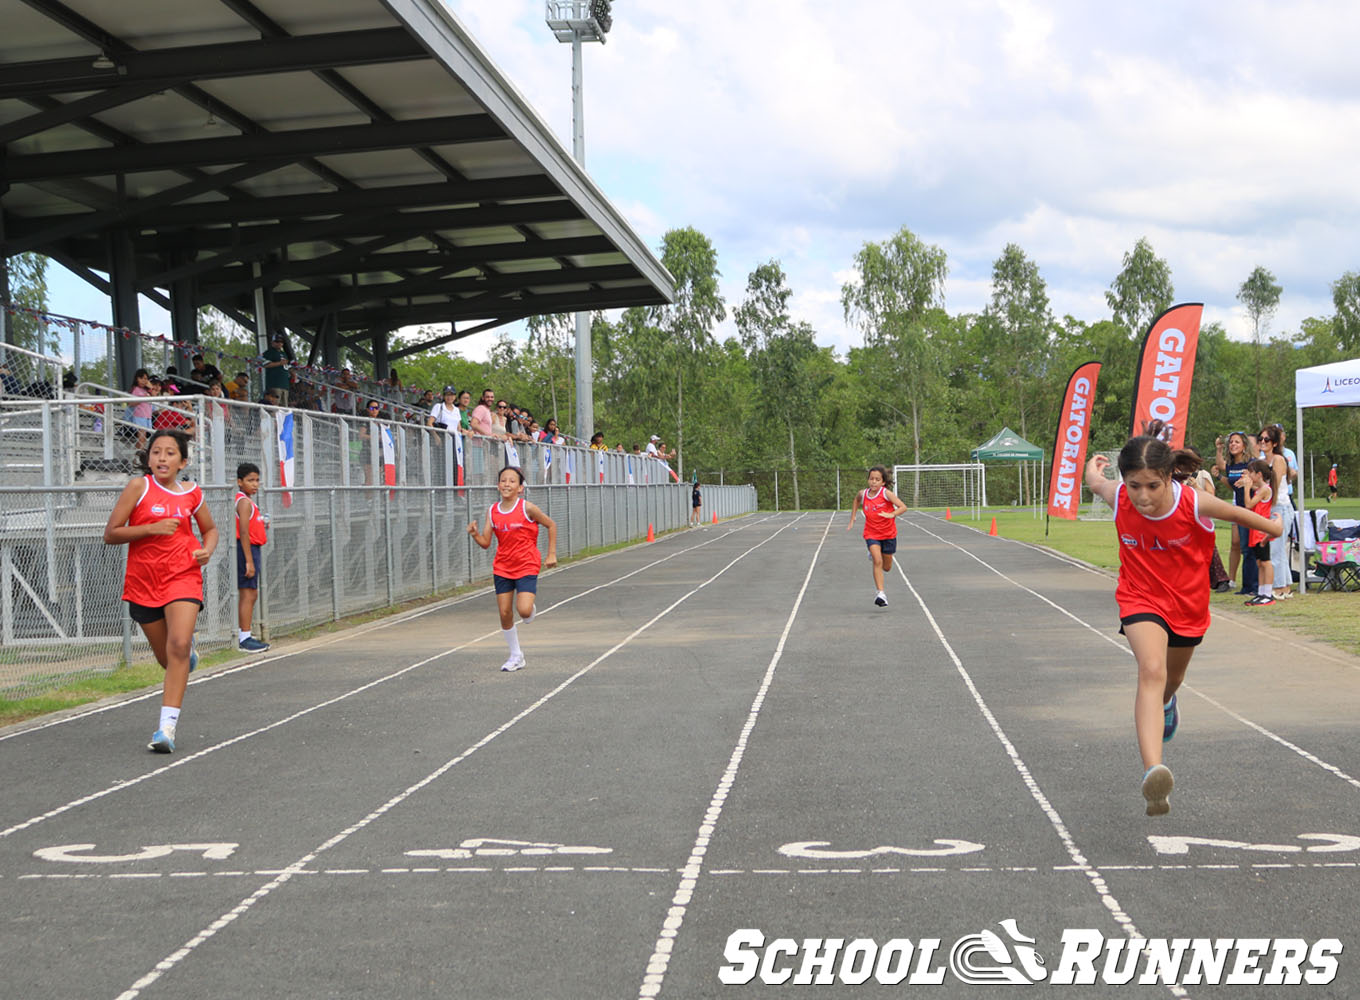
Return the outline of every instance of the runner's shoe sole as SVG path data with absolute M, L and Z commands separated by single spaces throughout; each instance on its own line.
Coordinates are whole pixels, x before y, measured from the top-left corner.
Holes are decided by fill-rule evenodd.
M 1171 771 L 1165 765 L 1159 764 L 1148 769 L 1142 781 L 1142 793 L 1147 803 L 1146 814 L 1150 816 L 1163 815 L 1169 813 L 1169 795 L 1174 785 L 1174 778 Z

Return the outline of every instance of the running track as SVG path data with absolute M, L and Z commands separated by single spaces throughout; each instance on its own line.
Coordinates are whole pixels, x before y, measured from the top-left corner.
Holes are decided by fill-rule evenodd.
M 1360 996 L 1360 660 L 1268 629 L 1245 611 L 1220 615 L 1191 667 L 1181 732 L 1167 754 L 1178 780 L 1169 817 L 1144 817 L 1131 721 L 1133 662 L 1116 630 L 1111 578 L 1047 552 L 919 514 L 904 516 L 887 609 L 874 608 L 865 548 L 843 513 L 753 515 L 563 567 L 540 580 L 540 618 L 520 631 L 529 666 L 515 675 L 496 670 L 505 653 L 489 591 L 299 644 L 194 677 L 172 758 L 145 752 L 160 693 L 0 732 L 0 964 L 4 995 L 23 998 L 462 997 L 547 998 L 777 996 L 796 987 L 719 982 L 729 935 L 750 928 L 772 938 L 941 939 L 940 966 L 954 942 L 1012 918 L 1054 968 L 1064 929 L 1094 929 L 1107 938 L 1337 938 L 1345 946 L 1330 984 L 1250 989 L 1247 996 Z M 1026 996 L 1243 996 L 1242 986 L 1057 986 L 1045 981 Z M 872 982 L 818 987 L 815 996 L 897 993 Z M 948 976 L 923 996 L 974 997 L 979 989 Z

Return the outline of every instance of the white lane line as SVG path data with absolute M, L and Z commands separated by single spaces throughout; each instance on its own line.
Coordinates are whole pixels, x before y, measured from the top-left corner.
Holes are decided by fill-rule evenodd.
M 159 962 L 118 996 L 117 1000 L 131 1000 L 183 962 L 201 945 L 229 926 L 257 904 L 304 870 L 319 856 L 373 823 L 525 719 L 692 597 L 724 574 L 747 556 L 775 538 L 800 518 L 795 518 L 732 559 L 714 574 L 680 597 L 602 654 L 475 743 L 353 824 L 341 831 L 283 870 L 281 874 L 246 897 Z
M 804 875 L 815 876 L 833 875 L 1006 874 L 1068 874 L 1084 872 L 1084 867 L 1076 865 L 1029 866 L 1011 865 L 950 868 L 935 866 L 896 868 L 705 869 L 700 875 L 715 878 Z M 687 869 L 649 866 L 522 866 L 499 868 L 479 866 L 443 868 L 392 868 L 306 869 L 290 871 L 290 877 L 343 876 L 386 874 L 429 875 L 567 873 L 583 875 L 606 874 L 684 874 Z M 1255 863 L 1143 864 L 1095 864 L 1090 867 L 1102 872 L 1148 872 L 1165 871 L 1240 872 L 1261 868 L 1307 871 L 1342 869 L 1350 873 L 1360 871 L 1360 862 L 1259 862 Z M 7 876 L 15 881 L 53 881 L 224 877 L 247 878 L 280 876 L 289 870 L 273 868 L 250 871 L 211 872 L 199 871 L 136 873 L 27 873 Z
M 1360 789 L 1360 780 L 1280 735 L 1243 716 L 1192 684 L 1184 682 L 1181 689 L 1192 693 L 1218 709 L 1236 721 L 1294 753 L 1310 763 L 1338 777 L 1355 788 Z M 918 530 L 958 550 L 1015 587 L 1026 592 L 1097 635 L 1129 658 L 1133 655 L 1127 644 L 1100 630 L 1031 588 L 1004 573 L 961 546 L 932 532 L 918 524 L 913 524 Z
M 442 658 L 499 635 L 497 628 L 334 697 L 303 709 L 269 724 L 241 734 L 190 754 L 177 758 L 163 766 L 128 779 L 120 780 L 102 789 L 76 799 L 0 831 L 0 840 L 76 808 L 130 788 L 248 739 L 261 735 L 317 711 L 334 705 Z M 670 560 L 721 539 L 734 532 L 727 532 L 694 546 L 675 552 L 646 564 L 628 573 L 564 599 L 543 610 L 544 614 L 595 592 L 618 584 Z M 279 659 L 297 654 L 290 653 L 273 659 Z
M 1146 940 L 1112 892 L 1100 871 L 1089 863 L 1077 845 L 1065 822 L 1040 787 L 1029 768 L 985 701 L 968 671 L 944 635 L 931 611 L 898 562 L 898 572 L 917 601 L 919 606 L 987 723 L 1002 746 L 1031 795 L 1049 820 L 1077 870 L 1085 876 L 1103 904 L 1131 940 Z M 1181 986 L 1172 984 L 1167 987 L 1174 996 L 1182 997 L 1189 996 Z
M 701 866 L 727 797 L 733 787 L 738 770 L 795 620 L 812 577 L 818 557 L 824 545 L 835 514 L 828 519 L 803 581 L 724 772 L 711 799 L 693 845 L 645 972 L 639 992 L 639 998 L 650 998 L 658 995 L 663 985 L 674 943 L 685 918 L 696 882 L 702 871 Z
M 349 641 L 375 631 L 404 624 L 421 617 L 481 598 L 492 591 L 490 587 L 482 587 L 473 592 L 442 600 L 423 608 L 385 618 L 379 621 L 345 629 L 338 635 L 323 641 L 310 642 L 302 648 L 279 653 L 234 666 L 217 669 L 190 680 L 190 686 L 209 683 L 235 674 L 278 662 L 338 643 Z M 39 724 L 21 727 L 0 735 L 0 744 L 5 741 L 121 708 L 162 696 L 158 688 L 144 694 L 101 705 Z M 646 569 L 772 519 L 776 515 L 768 515 L 747 523 L 733 523 L 724 531 L 696 545 L 689 546 L 640 568 Z M 543 575 L 556 575 L 630 550 L 620 549 L 612 552 L 602 553 L 562 566 Z M 575 598 L 569 598 L 539 612 L 545 613 Z

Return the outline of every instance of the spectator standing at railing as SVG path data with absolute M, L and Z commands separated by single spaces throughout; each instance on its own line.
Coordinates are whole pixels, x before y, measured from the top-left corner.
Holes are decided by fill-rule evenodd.
M 204 405 L 205 414 L 209 421 L 217 423 L 223 427 L 224 439 L 229 440 L 232 436 L 232 418 L 231 409 L 221 402 L 225 397 L 221 380 L 214 380 L 209 383 L 205 394 L 210 398 Z
M 365 486 L 373 485 L 374 441 L 381 430 L 380 425 L 374 423 L 381 415 L 381 405 L 375 401 L 370 401 L 366 407 L 366 418 L 358 421 L 357 437 L 360 443 L 359 460 L 362 466 Z
M 148 402 L 139 402 L 128 407 L 128 421 L 138 428 L 137 437 L 137 446 L 139 450 L 145 447 L 147 432 L 152 429 L 152 404 Z M 139 368 L 134 374 L 129 392 L 133 397 L 151 397 L 151 376 L 145 368 Z
M 482 391 L 479 403 L 472 411 L 470 416 L 469 429 L 472 434 L 487 436 L 493 436 L 492 409 L 495 404 L 495 395 L 493 389 L 487 388 Z
M 431 408 L 426 420 L 426 426 L 457 432 L 461 423 L 461 415 L 456 404 L 458 395 L 456 389 L 450 385 L 444 387 L 441 401 L 434 404 Z
M 223 382 L 224 393 L 228 398 L 238 401 L 247 401 L 249 397 L 249 388 L 248 377 L 245 372 L 239 372 L 231 379 Z
M 433 390 L 425 389 L 416 402 L 415 406 L 421 409 L 428 411 L 435 405 L 436 401 L 434 398 Z
M 334 385 L 333 402 L 333 411 L 343 415 L 355 415 L 356 394 L 361 389 L 348 367 L 341 371 L 340 377 Z
M 290 382 L 288 357 L 284 352 L 284 339 L 281 333 L 271 335 L 269 348 L 263 353 L 263 363 L 265 387 L 266 392 L 271 390 L 277 393 L 277 405 L 288 405 Z
M 565 442 L 559 431 L 556 418 L 549 418 L 546 424 L 537 435 L 537 439 L 548 444 L 559 444 Z M 536 427 L 536 423 L 530 426 Z
M 472 409 L 471 394 L 468 390 L 462 390 L 457 397 L 457 405 L 460 415 L 460 425 L 461 431 L 465 434 L 470 433 L 471 413 Z
M 215 366 L 206 363 L 203 354 L 196 354 L 192 360 L 191 379 L 205 386 L 215 380 L 221 380 L 221 371 Z
M 492 436 L 503 439 L 508 438 L 508 417 L 509 405 L 507 401 L 501 400 L 496 402 L 491 418 Z
M 607 451 L 608 447 L 604 441 L 604 436 L 602 432 L 596 432 L 590 439 L 589 446 L 591 450 L 602 450 Z

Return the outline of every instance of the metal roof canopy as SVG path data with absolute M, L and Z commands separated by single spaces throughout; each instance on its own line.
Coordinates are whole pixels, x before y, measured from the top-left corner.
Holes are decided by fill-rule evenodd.
M 181 0 L 168 8 L 161 0 L 0 0 L 0 208 L 0 257 L 31 250 L 48 255 L 115 296 L 118 283 L 95 272 L 131 271 L 131 286 L 169 307 L 161 288 L 241 317 L 255 314 L 257 290 L 265 293 L 273 324 L 313 337 L 326 325 L 347 345 L 372 337 L 385 356 L 387 331 L 415 324 L 480 320 L 476 325 L 400 352 L 404 355 L 531 315 L 657 304 L 672 300 L 674 280 L 440 0 Z

